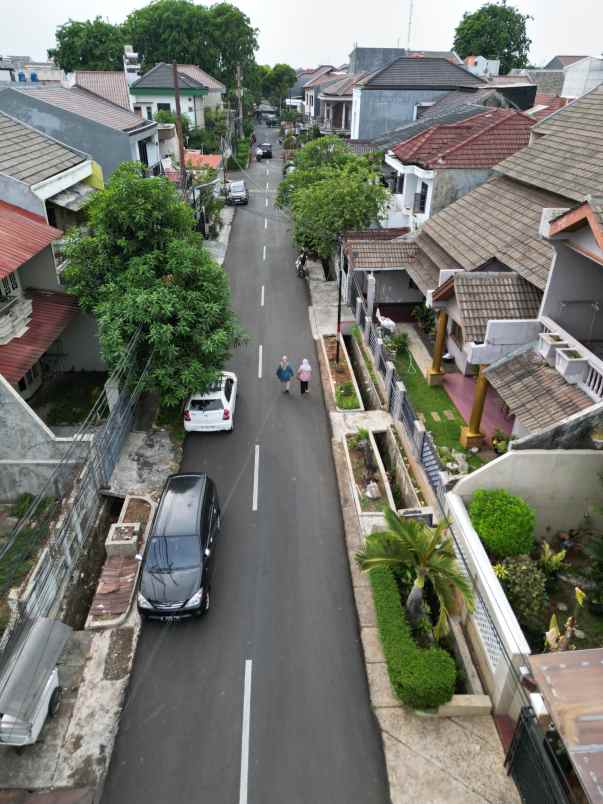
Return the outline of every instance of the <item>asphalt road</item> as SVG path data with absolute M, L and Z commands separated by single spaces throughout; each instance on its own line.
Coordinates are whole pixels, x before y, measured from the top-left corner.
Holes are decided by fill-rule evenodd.
M 273 160 L 252 165 L 247 177 L 251 204 L 237 210 L 225 266 L 232 284 L 233 302 L 251 341 L 234 356 L 229 367 L 240 376 L 235 433 L 188 436 L 185 444 L 182 471 L 206 471 L 216 481 L 223 507 L 221 542 L 216 549 L 210 613 L 201 620 L 177 625 L 145 623 L 103 797 L 104 804 L 186 804 L 385 804 L 389 800 L 381 740 L 370 706 L 346 553 L 327 423 L 309 323 L 307 288 L 295 275 L 290 233 L 284 218 L 272 205 L 283 165 L 276 148 Z M 287 354 L 296 365 L 307 356 L 316 371 L 309 397 L 300 397 L 297 382 L 290 396 L 282 394 L 274 372 L 281 354 Z M 256 445 L 259 449 L 257 461 L 257 510 L 253 510 Z M 276 131 L 259 130 L 258 140 L 276 140 Z M 246 662 L 249 669 L 247 707 L 244 692 Z M 259 346 L 263 352 L 261 380 L 259 376 Z

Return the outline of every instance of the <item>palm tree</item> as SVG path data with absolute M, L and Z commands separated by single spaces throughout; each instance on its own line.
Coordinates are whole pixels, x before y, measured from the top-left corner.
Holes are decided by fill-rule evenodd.
M 408 567 L 415 573 L 415 579 L 406 603 L 406 609 L 410 625 L 416 628 L 423 613 L 423 599 L 425 580 L 429 579 L 439 602 L 440 612 L 433 634 L 439 639 L 448 632 L 448 613 L 453 609 L 455 590 L 461 594 L 469 611 L 474 611 L 474 593 L 470 581 L 463 573 L 455 554 L 451 537 L 444 534 L 449 524 L 444 520 L 432 529 L 422 521 L 399 517 L 392 509 L 386 509 L 384 513 L 389 530 L 368 535 L 363 548 L 354 556 L 363 572 L 368 572 L 377 567 Z

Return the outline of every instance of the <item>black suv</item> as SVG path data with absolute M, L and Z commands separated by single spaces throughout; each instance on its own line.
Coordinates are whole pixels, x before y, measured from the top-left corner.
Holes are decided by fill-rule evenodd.
M 272 147 L 271 143 L 263 143 L 259 146 L 262 152 L 262 158 L 272 158 Z
M 220 507 L 215 485 L 206 473 L 172 475 L 167 479 L 149 535 L 143 556 L 138 557 L 142 562 L 138 585 L 137 604 L 141 617 L 168 620 L 202 614 L 209 609 L 211 562 L 215 541 L 220 531 Z

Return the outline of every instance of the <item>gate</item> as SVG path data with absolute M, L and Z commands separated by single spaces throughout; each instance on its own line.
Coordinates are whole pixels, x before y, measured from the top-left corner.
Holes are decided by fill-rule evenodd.
M 528 804 L 574 804 L 575 800 L 564 781 L 563 773 L 551 748 L 530 707 L 525 705 L 521 711 L 512 742 L 505 760 L 505 764 L 519 791 L 523 801 Z

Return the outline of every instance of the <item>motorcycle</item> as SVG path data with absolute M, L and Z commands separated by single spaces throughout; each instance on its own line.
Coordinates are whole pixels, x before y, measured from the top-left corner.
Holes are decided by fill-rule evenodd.
M 309 275 L 306 268 L 307 254 L 303 252 L 297 256 L 295 266 L 296 264 L 296 273 L 299 278 L 305 278 Z

